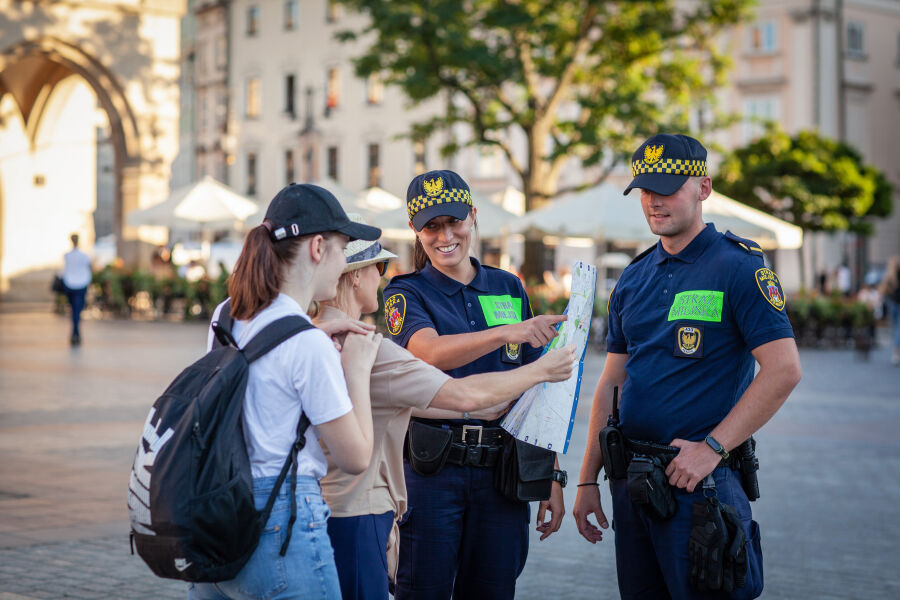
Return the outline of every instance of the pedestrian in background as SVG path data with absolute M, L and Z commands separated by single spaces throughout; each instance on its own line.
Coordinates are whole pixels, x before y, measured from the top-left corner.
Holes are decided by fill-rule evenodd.
M 253 479 L 253 492 L 257 511 L 264 508 L 294 443 L 299 419 L 304 413 L 311 425 L 305 432 L 306 443 L 293 466 L 297 481 L 292 495 L 290 478 L 282 485 L 254 553 L 234 579 L 215 583 L 192 583 L 189 589 L 188 600 L 213 600 L 259 598 L 278 600 L 339 600 L 341 596 L 333 554 L 326 528 L 330 511 L 321 494 L 319 481 L 328 466 L 318 439 L 327 445 L 337 466 L 352 474 L 366 470 L 371 456 L 373 438 L 369 396 L 370 371 L 381 337 L 355 323 L 336 322 L 329 328 L 311 328 L 291 337 L 250 365 L 243 407 L 242 426 Z M 228 286 L 233 338 L 241 349 L 265 327 L 283 317 L 298 316 L 309 321 L 305 308 L 313 301 L 333 298 L 345 264 L 344 249 L 351 239 L 378 239 L 380 229 L 350 222 L 334 195 L 319 186 L 293 184 L 281 190 L 270 203 L 263 223 L 249 231 Z M 339 354 L 329 336 L 349 330 Z M 215 309 L 212 322 L 219 320 L 225 301 Z M 288 533 L 292 539 L 284 555 L 280 551 Z M 214 332 L 210 328 L 208 346 L 213 347 Z
M 92 280 L 91 258 L 79 248 L 79 234 L 73 233 L 70 237 L 73 248 L 64 257 L 64 267 L 61 277 L 65 288 L 64 292 L 71 307 L 71 316 L 72 328 L 70 338 L 70 345 L 75 346 L 81 345 L 80 322 L 81 314 L 84 307 L 87 290 Z
M 900 365 L 900 256 L 892 256 L 889 261 L 880 286 L 880 290 L 887 304 L 890 317 L 892 352 L 891 361 L 892 365 Z
M 762 557 L 758 525 L 752 519 L 745 473 L 738 447 L 771 418 L 800 379 L 800 362 L 779 279 L 765 264 L 762 249 L 753 241 L 718 232 L 712 223 L 704 224 L 701 205 L 713 190 L 706 166 L 707 152 L 700 142 L 687 136 L 659 134 L 642 143 L 631 159 L 633 180 L 624 193 L 637 187 L 648 226 L 660 241 L 636 257 L 624 271 L 610 297 L 606 361 L 595 392 L 588 437 L 573 514 L 580 534 L 592 544 L 601 540 L 608 521 L 601 506 L 598 479 L 600 468 L 605 466 L 612 496 L 618 583 L 622 599 L 746 599 L 758 597 L 763 589 Z M 614 436 L 605 427 L 609 415 L 619 416 L 613 407 L 616 388 L 621 389 L 621 416 Z M 732 580 L 722 577 L 730 557 L 734 557 Z M 716 544 L 731 542 L 728 555 Z M 587 521 L 594 514 L 597 526 Z
M 355 475 L 345 473 L 331 460 L 322 484 L 323 493 L 332 513 L 328 526 L 344 600 L 388 600 L 389 580 L 395 579 L 399 544 L 399 530 L 396 522 L 407 511 L 407 494 L 402 460 L 404 442 L 411 415 L 436 419 L 461 417 L 464 412 L 474 419 L 493 420 L 504 413 L 510 402 L 531 387 L 545 381 L 563 381 L 570 377 L 575 364 L 574 348 L 553 349 L 536 361 L 512 371 L 476 374 L 461 378 L 453 378 L 389 340 L 383 340 L 371 372 L 371 401 L 375 440 L 371 464 L 363 474 Z M 378 310 L 378 287 L 392 254 L 375 241 L 358 240 L 346 247 L 347 266 L 338 284 L 336 299 L 324 303 L 315 318 L 317 325 L 339 319 L 355 319 Z M 350 219 L 362 222 L 362 217 L 350 214 Z M 463 445 L 456 441 L 457 450 Z

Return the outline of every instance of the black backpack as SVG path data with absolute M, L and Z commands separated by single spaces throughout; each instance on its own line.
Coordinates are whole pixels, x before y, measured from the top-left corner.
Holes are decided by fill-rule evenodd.
M 132 546 L 157 576 L 195 582 L 215 582 L 233 579 L 253 554 L 280 488 L 291 469 L 291 516 L 280 554 L 285 555 L 296 515 L 294 492 L 297 469 L 297 455 L 304 445 L 309 420 L 303 412 L 297 426 L 297 436 L 263 511 L 255 510 L 250 464 L 242 431 L 242 407 L 251 363 L 296 334 L 314 327 L 300 316 L 284 317 L 268 325 L 240 350 L 229 331 L 232 320 L 227 302 L 213 326 L 217 342 L 212 350 L 177 376 L 150 410 L 136 454 L 130 478 L 128 496 Z

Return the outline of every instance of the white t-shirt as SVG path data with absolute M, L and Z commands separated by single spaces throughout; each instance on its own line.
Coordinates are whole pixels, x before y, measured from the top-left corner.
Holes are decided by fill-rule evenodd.
M 64 255 L 64 268 L 61 276 L 66 287 L 73 290 L 85 288 L 91 283 L 92 276 L 91 267 L 91 259 L 87 254 L 76 248 L 74 248 Z
M 322 330 L 310 329 L 292 337 L 250 365 L 247 389 L 243 406 L 243 431 L 254 478 L 278 475 L 294 441 L 301 408 L 312 424 L 306 431 L 306 444 L 298 457 L 298 474 L 322 478 L 327 470 L 327 461 L 319 445 L 316 425 L 334 420 L 348 413 L 352 408 L 338 353 L 329 337 Z M 267 325 L 282 317 L 296 315 L 310 319 L 295 300 L 281 293 L 270 305 L 249 321 L 235 321 L 232 332 L 239 347 L 243 347 Z M 212 347 L 214 335 L 210 327 L 208 348 Z M 217 321 L 222 304 L 214 312 L 212 321 Z

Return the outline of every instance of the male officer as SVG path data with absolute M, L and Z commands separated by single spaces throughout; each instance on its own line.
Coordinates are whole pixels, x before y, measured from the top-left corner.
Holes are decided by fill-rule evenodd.
M 658 521 L 636 505 L 625 479 L 610 479 L 616 535 L 615 541 L 620 592 L 623 599 L 756 598 L 762 591 L 762 566 L 758 526 L 751 518 L 748 500 L 729 454 L 772 417 L 801 378 L 799 359 L 778 277 L 764 265 L 763 251 L 752 241 L 717 232 L 713 224 L 704 224 L 700 205 L 713 191 L 706 169 L 706 149 L 696 140 L 687 136 L 661 134 L 651 137 L 635 151 L 631 162 L 633 180 L 624 193 L 638 187 L 645 218 L 659 242 L 636 258 L 622 274 L 610 298 L 606 362 L 595 392 L 590 429 L 573 512 L 581 535 L 593 544 L 602 539 L 602 531 L 586 518 L 593 513 L 600 527 L 609 527 L 601 506 L 597 480 L 604 456 L 597 436 L 612 412 L 614 386 L 621 389 L 621 431 L 630 450 L 645 441 L 676 447 L 660 478 L 670 484 L 675 500 L 674 517 Z M 714 490 L 719 502 L 735 507 L 746 536 L 747 581 L 732 593 L 700 591 L 691 582 L 692 506 Z M 761 366 L 754 378 L 754 361 Z M 634 460 L 631 451 L 624 460 Z

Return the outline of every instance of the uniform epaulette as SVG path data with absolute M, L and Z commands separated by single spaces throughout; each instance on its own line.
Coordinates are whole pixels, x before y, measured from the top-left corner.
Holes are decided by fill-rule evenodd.
M 726 239 L 740 247 L 749 254 L 760 256 L 763 256 L 763 251 L 757 243 L 749 239 L 737 236 L 729 230 L 724 233 Z
M 656 247 L 656 245 L 652 245 L 654 246 L 649 247 L 633 258 L 629 264 L 629 266 L 638 262 L 644 258 L 652 252 Z
M 415 270 L 410 272 L 401 274 L 394 275 L 388 283 L 388 285 L 392 284 L 396 280 L 400 280 L 411 277 L 416 276 L 420 274 L 420 272 Z

